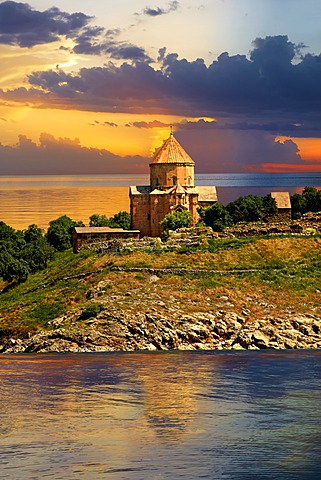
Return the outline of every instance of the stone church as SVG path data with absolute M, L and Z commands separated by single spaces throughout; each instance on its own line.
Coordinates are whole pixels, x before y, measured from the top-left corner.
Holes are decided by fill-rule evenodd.
M 132 229 L 140 231 L 140 237 L 147 236 L 156 237 L 161 235 L 162 231 L 160 223 L 164 218 L 166 214 L 184 210 L 190 211 L 192 215 L 193 225 L 197 224 L 198 218 L 197 207 L 199 206 L 207 208 L 217 201 L 217 195 L 215 186 L 195 186 L 194 179 L 194 171 L 195 163 L 179 143 L 172 132 L 169 137 L 155 154 L 150 165 L 150 186 L 130 186 L 130 210 L 132 221 Z

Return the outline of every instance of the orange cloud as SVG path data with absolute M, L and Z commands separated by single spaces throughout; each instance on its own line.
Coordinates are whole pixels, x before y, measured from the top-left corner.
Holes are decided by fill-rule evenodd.
M 321 171 L 321 138 L 292 138 L 290 139 L 295 142 L 298 146 L 300 155 L 303 161 L 316 162 L 320 163 L 320 166 L 316 167 L 320 170 L 309 170 L 312 171 Z M 280 136 L 275 139 L 283 143 L 290 138 L 290 137 Z M 309 166 L 305 165 L 304 168 L 305 169 Z

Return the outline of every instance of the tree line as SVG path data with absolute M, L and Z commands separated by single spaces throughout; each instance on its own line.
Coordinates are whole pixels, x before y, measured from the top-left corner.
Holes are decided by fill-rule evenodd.
M 219 232 L 230 226 L 234 225 L 240 222 L 249 222 L 266 221 L 277 215 L 278 211 L 277 205 L 275 200 L 270 194 L 262 197 L 258 197 L 254 195 L 249 195 L 241 197 L 225 206 L 222 203 L 218 202 L 207 208 L 198 207 L 198 211 L 200 218 L 199 224 L 204 224 L 211 227 L 215 231 Z M 313 187 L 306 186 L 301 194 L 296 193 L 291 196 L 291 211 L 292 219 L 298 219 L 304 214 L 310 212 L 317 212 L 321 211 L 321 191 Z M 166 215 L 161 224 L 164 231 L 175 230 L 179 228 L 190 227 L 192 223 L 192 217 L 189 211 L 178 211 Z
M 22 282 L 27 279 L 29 274 L 46 268 L 48 263 L 53 257 L 56 251 L 63 251 L 72 247 L 72 235 L 74 227 L 79 226 L 85 226 L 83 222 L 75 221 L 66 215 L 64 215 L 50 222 L 46 234 L 35 224 L 30 225 L 26 230 L 16 230 L 0 220 L 0 278 L 13 284 Z M 114 228 L 119 228 L 130 229 L 130 214 L 126 212 L 120 212 L 109 218 L 104 215 L 93 214 L 90 218 L 90 226 L 108 226 Z
M 49 223 L 48 231 L 44 233 L 37 225 L 30 225 L 25 231 L 15 230 L 0 220 L 0 278 L 11 283 L 18 283 L 26 280 L 29 274 L 46 268 L 56 251 L 63 251 L 72 247 L 72 233 L 75 226 L 85 226 L 83 222 L 76 222 L 65 214 Z M 254 222 L 269 219 L 277 214 L 277 208 L 275 200 L 269 195 L 262 197 L 247 195 L 229 203 L 226 207 L 218 201 L 208 208 L 197 208 L 200 216 L 200 223 L 212 227 L 214 231 L 220 231 L 239 222 Z M 292 218 L 297 220 L 302 215 L 308 212 L 321 212 L 321 191 L 313 187 L 305 187 L 302 193 L 291 196 Z M 104 215 L 96 214 L 91 215 L 89 225 L 93 227 L 103 227 L 131 229 L 131 218 L 129 212 L 119 212 L 113 216 L 109 218 Z M 192 223 L 192 217 L 189 211 L 182 210 L 167 214 L 161 224 L 164 231 L 173 230 L 184 227 L 190 227 Z

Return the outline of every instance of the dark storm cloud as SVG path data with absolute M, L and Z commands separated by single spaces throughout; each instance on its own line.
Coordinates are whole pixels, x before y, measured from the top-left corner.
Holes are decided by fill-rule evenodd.
M 287 124 L 286 131 L 321 128 L 320 120 L 321 98 L 321 55 L 301 54 L 301 48 L 291 43 L 285 35 L 255 40 L 250 58 L 243 55 L 230 55 L 224 52 L 208 67 L 202 58 L 192 61 L 179 58 L 177 54 L 167 53 L 165 49 L 160 50 L 160 68 L 154 67 L 146 58 L 145 52 L 131 45 L 114 44 L 110 46 L 110 54 L 118 58 L 130 57 L 135 63 L 117 66 L 111 63 L 103 67 L 83 68 L 77 73 L 67 73 L 60 71 L 36 72 L 29 76 L 31 91 L 18 89 L 13 91 L 0 93 L 3 98 L 42 102 L 42 104 L 61 108 L 61 104 L 65 101 L 65 108 L 77 108 L 91 110 L 183 115 L 190 116 L 200 115 L 209 117 L 232 118 L 237 128 L 253 129 L 255 124 L 261 125 L 266 124 L 268 129 L 283 130 Z
M 116 43 L 107 45 L 105 48 L 106 53 L 110 54 L 111 58 L 123 60 L 130 59 L 136 61 L 143 61 L 152 62 L 152 60 L 146 53 L 145 49 L 131 44 Z
M 148 159 L 140 156 L 129 156 L 121 157 L 106 150 L 82 147 L 78 139 L 56 138 L 49 134 L 43 133 L 40 137 L 38 145 L 24 135 L 20 135 L 18 143 L 14 146 L 5 146 L 0 144 L 0 175 L 23 174 L 29 175 L 40 174 L 72 174 L 76 172 L 80 174 L 86 174 L 95 173 L 99 174 L 140 172 L 145 173 L 148 171 Z
M 78 54 L 91 55 L 106 55 L 116 59 L 139 61 L 152 61 L 144 49 L 126 42 L 118 42 L 114 39 L 120 34 L 120 29 L 113 29 L 107 30 L 100 26 L 90 25 L 94 18 L 80 12 L 69 14 L 54 7 L 42 12 L 34 9 L 28 4 L 11 1 L 0 2 L 0 43 L 25 48 L 31 48 L 37 45 L 49 43 L 70 38 L 74 40 L 75 47 L 71 50 L 63 45 L 59 48 Z
M 295 165 L 300 168 L 305 164 L 299 154 L 298 148 L 295 142 L 288 140 L 283 143 L 275 140 L 275 135 L 264 131 L 259 131 L 255 132 L 244 130 L 231 130 L 209 129 L 193 130 L 187 129 L 185 130 L 177 130 L 174 136 L 179 140 L 191 157 L 195 160 L 197 172 L 215 172 L 220 173 L 227 172 L 264 171 L 264 165 L 268 165 L 277 167 L 279 164 L 286 165 Z
M 58 40 L 62 36 L 67 36 L 73 38 L 77 36 L 80 30 L 88 24 L 92 18 L 80 12 L 70 14 L 60 11 L 58 8 L 54 7 L 42 12 L 35 10 L 26 3 L 19 3 L 12 1 L 5 1 L 0 4 L 0 44 L 17 45 L 21 47 L 32 47 L 39 44 L 51 43 Z

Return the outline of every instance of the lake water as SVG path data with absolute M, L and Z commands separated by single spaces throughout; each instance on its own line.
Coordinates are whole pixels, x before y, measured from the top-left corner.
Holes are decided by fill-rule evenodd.
M 48 479 L 55 480 L 103 479 L 122 480 L 168 479 L 259 480 L 321 480 L 321 352 L 317 351 L 175 352 L 19 355 L 0 355 L 1 367 L 0 416 L 0 478 L 14 480 Z
M 46 229 L 50 220 L 65 214 L 69 216 L 74 220 L 81 220 L 88 225 L 90 215 L 96 213 L 111 216 L 122 210 L 129 211 L 128 186 L 133 185 L 149 185 L 149 175 L 89 175 L 87 176 L 20 176 L 10 177 L 0 176 L 0 220 L 17 229 L 23 229 L 34 223 L 40 227 Z M 273 191 L 289 191 L 291 195 L 296 192 L 300 193 L 304 186 L 310 186 L 321 187 L 321 174 L 315 173 L 299 173 L 280 174 L 198 174 L 195 181 L 197 185 L 216 185 L 219 201 L 225 204 L 247 194 L 265 195 Z

